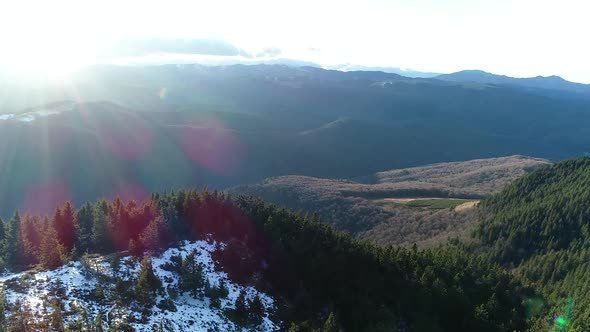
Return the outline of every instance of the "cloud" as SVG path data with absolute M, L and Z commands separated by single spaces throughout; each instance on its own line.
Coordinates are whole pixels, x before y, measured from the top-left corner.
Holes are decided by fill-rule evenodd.
M 142 56 L 152 54 L 164 53 L 175 54 L 193 54 L 223 56 L 240 56 L 249 57 L 250 54 L 230 43 L 225 41 L 214 39 L 153 39 L 134 39 L 122 40 L 116 43 L 105 52 L 107 56 L 121 57 L 122 56 Z
M 278 48 L 274 47 L 266 47 L 260 52 L 255 55 L 255 57 L 269 57 L 274 58 L 282 54 L 282 50 Z

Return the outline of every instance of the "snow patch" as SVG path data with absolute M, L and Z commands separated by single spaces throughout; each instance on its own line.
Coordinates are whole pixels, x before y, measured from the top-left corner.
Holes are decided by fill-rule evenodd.
M 215 270 L 215 265 L 211 255 L 217 247 L 222 249 L 226 246 L 222 243 L 202 241 L 189 242 L 185 241 L 177 248 L 170 248 L 158 256 L 151 258 L 154 272 L 162 282 L 165 296 L 157 295 L 156 303 L 163 299 L 171 299 L 176 307 L 176 311 L 163 310 L 155 306 L 149 309 L 149 315 L 143 315 L 132 307 L 124 307 L 112 302 L 101 303 L 88 299 L 89 295 L 94 293 L 99 283 L 105 292 L 111 292 L 109 284 L 104 284 L 104 277 L 117 277 L 136 280 L 141 266 L 134 258 L 128 256 L 120 258 L 120 264 L 115 272 L 106 257 L 99 257 L 90 260 L 90 265 L 83 264 L 79 261 L 73 262 L 54 270 L 35 273 L 26 272 L 0 277 L 0 284 L 4 285 L 7 301 L 11 305 L 18 301 L 31 310 L 35 319 L 46 319 L 47 312 L 51 312 L 51 308 L 45 306 L 46 300 L 52 298 L 57 289 L 64 293 L 60 297 L 64 299 L 65 312 L 74 310 L 75 306 L 84 308 L 92 321 L 102 311 L 105 326 L 124 317 L 130 318 L 131 324 L 138 331 L 151 331 L 162 323 L 167 331 L 241 331 L 238 327 L 226 317 L 225 310 L 234 308 L 234 303 L 242 289 L 246 292 L 248 300 L 258 295 L 266 309 L 262 322 L 255 330 L 274 331 L 279 330 L 279 326 L 269 318 L 269 312 L 275 311 L 275 302 L 272 297 L 258 291 L 252 287 L 240 285 L 231 281 L 225 272 Z M 222 298 L 220 308 L 211 307 L 210 299 L 202 294 L 194 298 L 187 293 L 171 298 L 168 293 L 168 286 L 176 287 L 179 281 L 177 273 L 164 270 L 163 265 L 170 262 L 172 255 L 181 255 L 183 259 L 192 252 L 196 253 L 196 262 L 202 264 L 204 278 L 213 286 L 217 286 L 223 279 L 229 292 L 228 297 Z M 66 325 L 78 318 L 74 315 L 63 314 Z M 108 321 L 109 313 L 116 313 L 114 320 Z M 251 330 L 243 327 L 243 331 Z

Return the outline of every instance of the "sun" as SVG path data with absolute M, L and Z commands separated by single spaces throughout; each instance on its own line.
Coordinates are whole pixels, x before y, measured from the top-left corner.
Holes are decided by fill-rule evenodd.
M 5 49 L 4 53 L 0 55 L 0 70 L 10 74 L 30 78 L 62 79 L 66 78 L 78 69 L 93 63 L 95 56 L 94 50 L 88 45 L 83 46 L 73 40 L 69 40 L 57 37 L 48 39 L 34 38 L 28 38 L 11 45 Z
M 60 79 L 66 77 L 80 67 L 92 64 L 95 60 L 97 52 L 96 39 L 79 19 L 74 21 L 75 15 L 71 15 L 67 6 L 39 5 L 35 11 L 24 5 L 20 5 L 16 2 L 11 2 L 6 11 L 1 14 L 2 21 L 0 25 L 0 71 L 15 76 L 55 79 Z

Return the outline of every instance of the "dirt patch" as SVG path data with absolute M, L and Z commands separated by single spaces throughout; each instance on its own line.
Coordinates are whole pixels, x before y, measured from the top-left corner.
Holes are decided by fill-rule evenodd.
M 477 206 L 480 202 L 481 201 L 478 200 L 474 201 L 466 202 L 455 207 L 454 211 L 461 211 L 473 208 Z

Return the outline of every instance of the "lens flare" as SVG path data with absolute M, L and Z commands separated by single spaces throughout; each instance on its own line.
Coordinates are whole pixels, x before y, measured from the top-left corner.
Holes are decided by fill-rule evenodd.
M 56 206 L 60 206 L 63 202 L 70 201 L 72 197 L 66 185 L 60 182 L 50 182 L 29 188 L 26 193 L 22 207 L 24 211 L 36 215 L 51 215 L 54 211 Z
M 161 100 L 166 99 L 168 93 L 168 89 L 164 87 L 162 88 L 161 88 L 158 94 Z
M 118 186 L 111 195 L 112 198 L 119 198 L 123 201 L 127 202 L 133 200 L 137 202 L 141 202 L 146 200 L 150 197 L 150 193 L 140 184 L 136 183 L 125 183 Z
M 558 316 L 554 319 L 555 327 L 554 331 L 557 332 L 563 332 L 567 331 L 571 323 L 571 318 L 574 305 L 575 301 L 572 297 L 568 301 L 564 315 Z
M 194 126 L 186 126 L 182 128 L 181 135 L 181 145 L 187 157 L 195 164 L 219 175 L 230 176 L 236 173 L 245 154 L 245 146 L 238 139 L 233 131 L 225 128 L 221 122 L 211 120 L 198 127 Z

